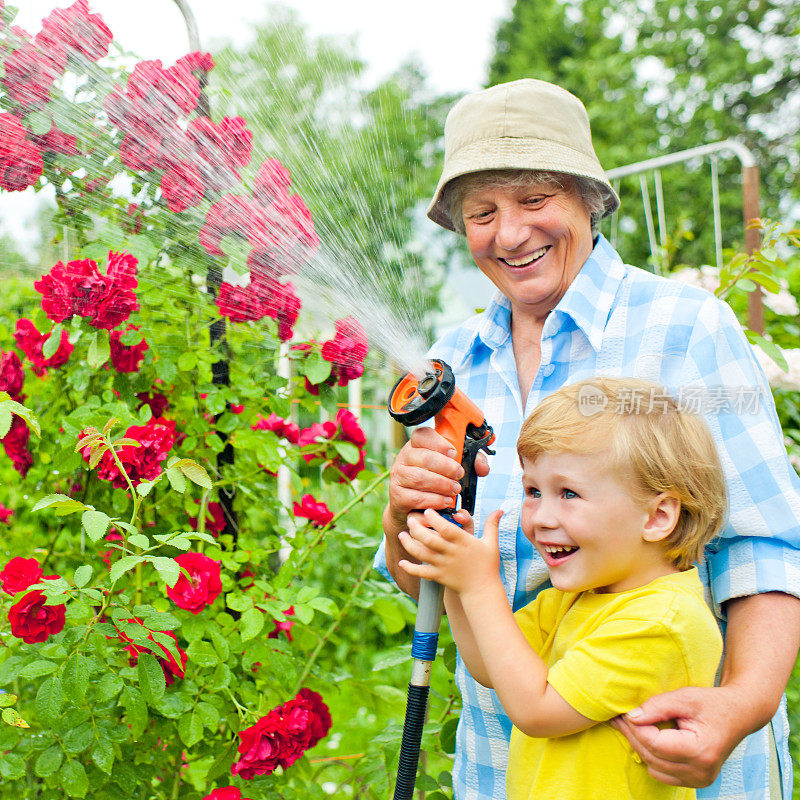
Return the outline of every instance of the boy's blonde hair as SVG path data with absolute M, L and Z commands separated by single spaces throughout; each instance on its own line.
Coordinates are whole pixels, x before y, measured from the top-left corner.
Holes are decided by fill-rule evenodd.
M 589 454 L 608 449 L 610 453 L 609 466 L 623 482 L 630 482 L 633 492 L 643 500 L 664 492 L 676 495 L 681 503 L 680 515 L 674 531 L 663 540 L 668 558 L 681 570 L 702 559 L 703 548 L 722 527 L 726 511 L 726 489 L 720 460 L 710 432 L 702 419 L 679 408 L 664 388 L 652 382 L 633 378 L 595 378 L 564 387 L 544 399 L 523 424 L 517 446 L 519 457 L 533 463 L 542 454 L 557 453 Z

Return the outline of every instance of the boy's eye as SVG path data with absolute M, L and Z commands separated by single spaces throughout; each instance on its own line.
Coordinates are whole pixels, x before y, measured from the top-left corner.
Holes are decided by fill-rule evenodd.
M 562 496 L 566 499 L 572 499 L 580 497 L 576 492 L 570 489 L 566 488 L 562 490 Z
M 537 499 L 541 497 L 541 493 L 539 489 L 535 487 L 530 486 L 525 488 L 525 496 Z

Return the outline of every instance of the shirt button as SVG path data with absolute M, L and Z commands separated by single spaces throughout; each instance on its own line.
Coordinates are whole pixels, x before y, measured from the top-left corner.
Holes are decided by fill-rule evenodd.
M 640 764 L 642 763 L 642 758 L 640 757 L 638 753 L 634 752 L 633 755 L 633 759 L 635 763 Z

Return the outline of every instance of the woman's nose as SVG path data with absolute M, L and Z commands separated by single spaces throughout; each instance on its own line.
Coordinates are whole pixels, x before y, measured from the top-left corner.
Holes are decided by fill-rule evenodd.
M 503 209 L 498 212 L 498 224 L 495 241 L 503 249 L 509 251 L 518 250 L 531 236 L 531 226 L 519 209 Z

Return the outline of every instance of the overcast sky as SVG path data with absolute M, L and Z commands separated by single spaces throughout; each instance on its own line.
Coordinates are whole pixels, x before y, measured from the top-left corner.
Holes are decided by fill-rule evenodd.
M 510 11 L 512 0 L 307 0 L 287 0 L 281 4 L 295 8 L 312 35 L 338 35 L 355 38 L 358 53 L 368 66 L 367 81 L 373 85 L 413 54 L 422 63 L 433 91 L 459 93 L 482 87 L 497 25 Z M 173 0 L 90 0 L 90 9 L 102 16 L 121 46 L 144 59 L 161 59 L 167 66 L 189 50 L 185 22 Z M 255 22 L 268 18 L 269 3 L 255 0 L 189 0 L 196 17 L 202 46 L 213 51 L 214 42 L 224 38 L 245 45 Z M 0 233 L 11 234 L 28 253 L 36 237 L 29 221 L 40 199 L 30 190 L 23 193 L 0 192 Z M 15 22 L 34 35 L 40 29 L 42 20 L 53 8 L 70 6 L 73 0 L 11 0 L 5 4 L 21 8 Z

